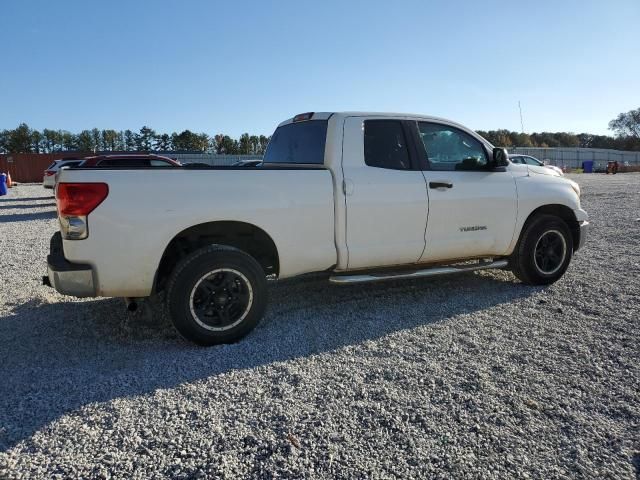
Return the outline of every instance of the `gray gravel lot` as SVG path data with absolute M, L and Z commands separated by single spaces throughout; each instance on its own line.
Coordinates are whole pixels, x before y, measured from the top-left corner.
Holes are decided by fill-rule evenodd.
M 371 478 L 638 478 L 640 469 L 640 344 L 638 330 L 640 281 L 640 174 L 574 176 L 583 188 L 583 204 L 590 214 L 593 226 L 585 249 L 579 252 L 563 280 L 550 287 L 525 287 L 504 271 L 461 274 L 457 276 L 361 286 L 335 286 L 315 277 L 273 285 L 270 310 L 261 325 L 241 343 L 204 349 L 182 341 L 162 315 L 153 324 L 126 313 L 121 299 L 69 299 L 40 284 L 50 237 L 57 227 L 51 193 L 38 185 L 21 185 L 0 201 L 0 478 L 240 478 L 244 477 Z

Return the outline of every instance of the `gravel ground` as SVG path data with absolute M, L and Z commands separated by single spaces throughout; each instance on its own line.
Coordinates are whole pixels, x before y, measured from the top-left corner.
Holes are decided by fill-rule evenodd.
M 551 287 L 524 287 L 508 272 L 481 272 L 424 280 L 360 286 L 333 286 L 315 277 L 273 285 L 270 310 L 260 326 L 240 344 L 200 349 L 180 339 L 165 318 L 156 315 L 155 323 L 126 313 L 121 299 L 75 300 L 40 285 L 50 236 L 56 228 L 53 199 L 40 186 L 21 185 L 0 202 L 0 478 L 240 478 L 244 477 L 371 478 L 638 478 L 640 469 L 640 346 L 638 328 L 640 281 L 640 174 L 575 176 L 583 187 L 583 204 L 590 213 L 593 227 L 585 249 L 578 254 L 564 278 Z

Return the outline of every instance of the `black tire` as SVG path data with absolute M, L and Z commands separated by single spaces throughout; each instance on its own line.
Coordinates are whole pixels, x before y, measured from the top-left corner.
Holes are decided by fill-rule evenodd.
M 518 243 L 510 260 L 511 271 L 524 283 L 531 285 L 545 285 L 553 283 L 562 277 L 569 265 L 573 251 L 573 241 L 571 233 L 565 222 L 560 218 L 552 215 L 540 214 L 529 220 L 524 227 Z
M 212 245 L 200 249 L 192 253 L 179 262 L 172 273 L 168 283 L 166 300 L 173 324 L 180 334 L 188 340 L 203 346 L 236 342 L 250 332 L 258 323 L 264 314 L 267 303 L 267 283 L 264 271 L 254 258 L 236 248 L 218 245 Z

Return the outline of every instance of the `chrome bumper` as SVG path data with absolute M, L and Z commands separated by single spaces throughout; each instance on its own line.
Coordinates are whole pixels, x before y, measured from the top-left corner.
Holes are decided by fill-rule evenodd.
M 61 294 L 79 297 L 96 297 L 93 270 L 90 265 L 72 263 L 67 261 L 64 256 L 62 248 L 62 240 L 60 232 L 56 232 L 51 239 L 50 244 L 50 253 L 47 258 L 48 270 L 48 276 L 43 278 L 43 284 L 51 286 Z
M 588 228 L 589 230 L 589 223 L 588 221 L 584 221 L 579 223 L 580 230 L 579 239 L 579 243 L 576 249 L 575 248 L 576 251 L 582 248 L 584 245 L 586 241 L 587 233 Z

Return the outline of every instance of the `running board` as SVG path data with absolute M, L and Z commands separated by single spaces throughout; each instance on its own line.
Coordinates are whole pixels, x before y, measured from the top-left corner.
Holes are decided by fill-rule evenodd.
M 458 273 L 465 272 L 488 269 L 503 268 L 508 265 L 508 260 L 497 260 L 495 261 L 483 261 L 470 265 L 434 267 L 419 270 L 399 272 L 386 272 L 363 274 L 353 274 L 335 275 L 328 278 L 331 283 L 344 284 L 374 282 L 388 280 L 417 278 Z

